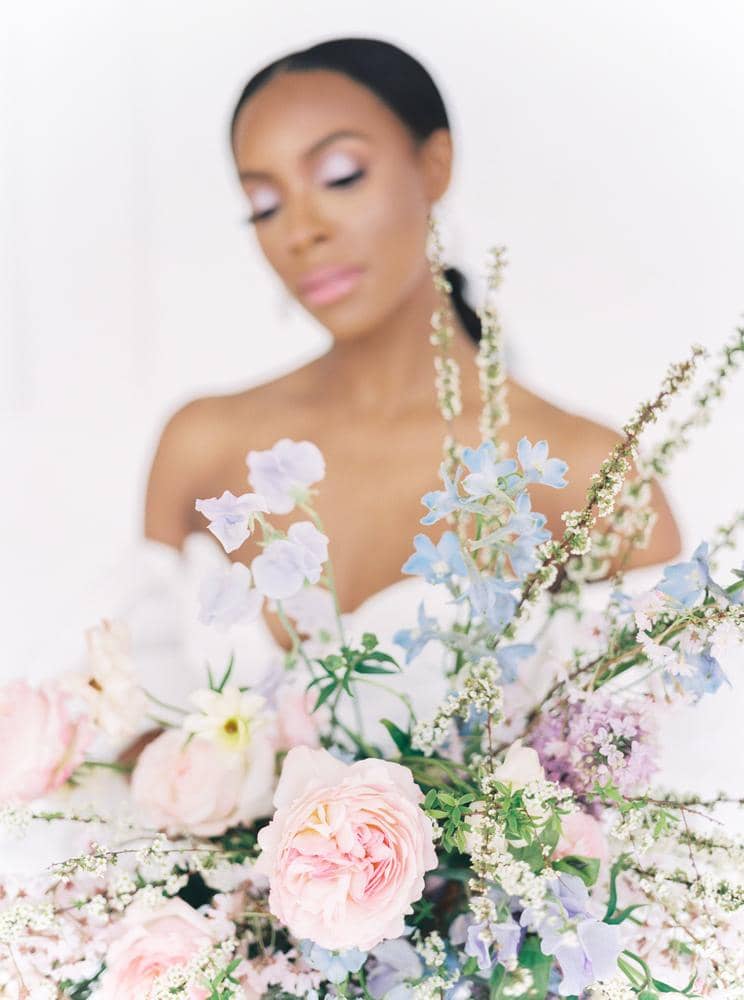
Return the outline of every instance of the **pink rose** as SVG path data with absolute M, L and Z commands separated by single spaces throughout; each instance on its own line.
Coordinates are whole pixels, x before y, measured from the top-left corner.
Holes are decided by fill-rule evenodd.
M 215 836 L 240 823 L 248 824 L 260 817 L 270 815 L 274 779 L 274 750 L 267 736 L 257 733 L 247 749 L 231 749 L 205 736 L 195 735 L 190 740 L 182 730 L 169 730 L 160 735 L 142 751 L 132 775 L 132 798 L 144 821 L 174 837 L 179 834 Z
M 606 862 L 608 855 L 608 845 L 601 825 L 597 819 L 587 813 L 579 811 L 561 818 L 562 833 L 556 848 L 555 857 L 578 856 L 599 859 L 602 863 Z
M 115 936 L 106 953 L 106 969 L 101 979 L 100 991 L 95 994 L 99 1000 L 132 1000 L 146 997 L 156 980 L 174 966 L 186 966 L 198 953 L 210 950 L 217 942 L 230 936 L 233 926 L 221 918 L 211 920 L 178 898 L 172 898 L 162 905 L 155 907 L 134 903 L 128 908 L 124 917 L 115 927 Z M 193 986 L 184 996 L 191 1000 L 205 1000 L 209 995 L 209 989 Z
M 425 872 L 437 866 L 431 821 L 419 807 L 424 796 L 405 767 L 373 758 L 347 765 L 324 750 L 296 746 L 287 755 L 274 798 L 276 812 L 270 824 L 259 832 L 260 855 L 254 868 L 270 878 L 269 907 L 297 938 L 308 938 L 327 949 L 371 948 L 384 939 L 397 937 L 404 932 L 404 917 L 423 893 Z
M 4 754 L 0 771 L 0 803 L 12 801 L 29 801 L 51 793 L 60 787 L 84 759 L 84 753 L 93 738 L 93 732 L 85 717 L 73 718 L 70 713 L 70 697 L 54 684 L 48 684 L 36 689 L 24 681 L 15 681 L 0 687 L 0 745 Z

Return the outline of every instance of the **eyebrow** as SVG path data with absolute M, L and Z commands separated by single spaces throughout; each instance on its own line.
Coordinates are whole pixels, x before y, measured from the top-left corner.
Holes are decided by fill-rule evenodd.
M 302 154 L 302 159 L 308 159 L 330 144 L 342 138 L 356 138 L 369 139 L 368 135 L 362 131 L 347 129 L 340 129 L 328 134 L 315 142 Z M 251 178 L 267 178 L 271 177 L 270 172 L 257 170 L 246 169 L 239 171 L 239 177 L 241 180 Z

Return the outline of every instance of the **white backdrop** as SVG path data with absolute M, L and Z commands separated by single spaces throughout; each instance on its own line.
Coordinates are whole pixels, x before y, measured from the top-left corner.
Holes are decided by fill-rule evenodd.
M 241 221 L 246 209 L 231 171 L 226 136 L 229 113 L 242 83 L 258 66 L 284 51 L 331 35 L 369 33 L 397 41 L 425 60 L 444 89 L 454 121 L 459 154 L 455 186 L 443 209 L 451 259 L 475 276 L 485 247 L 506 242 L 511 262 L 500 302 L 518 373 L 530 386 L 575 409 L 617 425 L 656 385 L 668 360 L 683 356 L 693 340 L 714 347 L 733 330 L 744 304 L 744 5 L 735 2 L 516 0 L 421 4 L 395 2 L 186 0 L 10 0 L 0 41 L 0 324 L 2 598 L 4 675 L 45 673 L 62 665 L 97 606 L 98 583 L 139 532 L 145 475 L 162 422 L 178 404 L 198 394 L 253 384 L 326 349 L 326 337 L 295 309 L 288 310 Z M 675 469 L 669 486 L 688 547 L 744 502 L 744 380 Z

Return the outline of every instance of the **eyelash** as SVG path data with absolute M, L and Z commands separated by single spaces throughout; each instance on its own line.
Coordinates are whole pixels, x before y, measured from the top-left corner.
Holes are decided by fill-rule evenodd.
M 327 183 L 326 187 L 331 188 L 343 188 L 348 187 L 360 180 L 365 176 L 366 172 L 364 168 L 360 168 L 350 174 Z M 269 218 L 279 210 L 275 207 L 264 211 L 248 215 L 245 219 L 246 224 L 253 225 Z

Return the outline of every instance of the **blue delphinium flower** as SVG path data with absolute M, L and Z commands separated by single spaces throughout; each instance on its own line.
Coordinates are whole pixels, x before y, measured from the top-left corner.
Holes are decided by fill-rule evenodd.
M 547 441 L 543 440 L 539 441 L 533 446 L 527 438 L 523 437 L 519 442 L 517 448 L 517 455 L 526 481 L 532 483 L 538 483 L 556 488 L 563 488 L 567 486 L 567 482 L 563 477 L 568 468 L 567 463 L 562 460 L 548 457 L 549 449 Z
M 468 574 L 462 554 L 458 537 L 454 532 L 446 531 L 436 545 L 425 534 L 417 534 L 414 539 L 415 552 L 402 567 L 402 573 L 423 575 L 427 582 L 434 584 L 448 582 L 453 575 L 464 577 Z
M 695 700 L 699 700 L 704 694 L 714 694 L 724 682 L 730 684 L 729 680 L 717 659 L 713 657 L 708 650 L 704 650 L 697 654 L 687 654 L 685 659 L 695 670 L 690 674 L 681 674 L 674 679 L 682 688 L 695 696 Z
M 468 494 L 476 498 L 499 493 L 520 481 L 519 477 L 514 475 L 518 466 L 513 459 L 499 460 L 495 445 L 490 440 L 481 444 L 477 449 L 465 448 L 462 453 L 462 459 L 470 474 L 463 479 L 463 487 Z
M 513 590 L 520 585 L 515 581 L 506 581 L 498 577 L 480 574 L 474 566 L 468 565 L 468 571 L 470 586 L 466 594 L 457 600 L 468 599 L 475 614 L 485 618 L 495 631 L 502 632 L 513 616 L 517 607 L 517 600 Z
M 494 655 L 501 669 L 501 682 L 506 683 L 512 683 L 517 679 L 519 663 L 533 655 L 536 651 L 536 646 L 532 644 L 516 643 L 508 646 L 497 648 Z
M 544 515 L 532 512 L 529 494 L 526 490 L 517 497 L 515 512 L 510 517 L 502 530 L 507 535 L 516 535 L 516 538 L 503 544 L 516 577 L 521 579 L 537 568 L 537 560 L 535 551 L 538 545 L 550 539 L 552 533 L 544 528 L 547 519 Z
M 358 972 L 367 958 L 367 953 L 356 948 L 352 948 L 345 951 L 335 952 L 321 947 L 308 939 L 301 941 L 301 952 L 311 966 L 321 972 L 328 981 L 335 984 L 339 984 L 345 981 L 350 973 Z
M 418 628 L 398 630 L 393 637 L 393 642 L 406 650 L 406 663 L 410 663 L 423 649 L 428 643 L 438 635 L 438 626 L 437 619 L 426 615 L 424 604 L 422 601 L 418 609 Z
M 444 490 L 432 491 L 425 494 L 421 499 L 422 503 L 429 511 L 419 522 L 425 525 L 431 525 L 455 511 L 463 508 L 464 502 L 458 491 L 456 480 L 449 479 L 444 462 L 440 467 L 440 476 L 444 484 Z
M 706 590 L 712 583 L 708 561 L 708 544 L 704 542 L 697 547 L 690 561 L 675 564 L 665 568 L 663 580 L 657 585 L 657 589 L 671 597 L 685 607 L 691 607 L 701 600 Z

